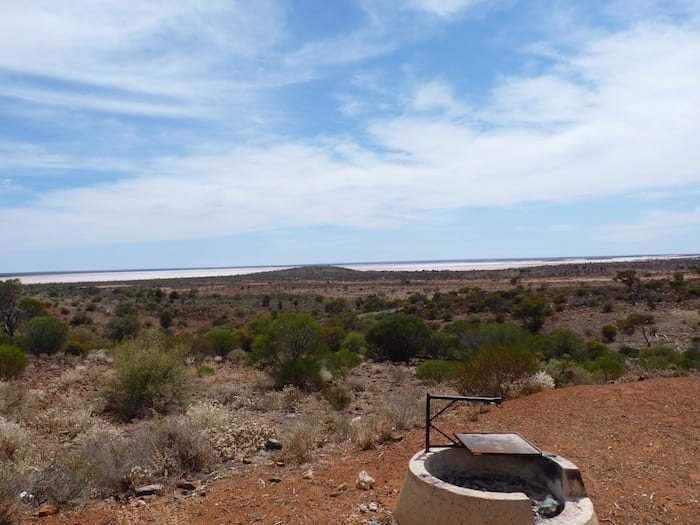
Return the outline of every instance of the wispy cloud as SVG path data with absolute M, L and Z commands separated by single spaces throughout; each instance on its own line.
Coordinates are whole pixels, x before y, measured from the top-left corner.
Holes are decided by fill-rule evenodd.
M 412 8 L 421 10 L 443 17 L 448 17 L 453 16 L 469 8 L 472 8 L 485 2 L 482 0 L 413 0 L 409 3 Z
M 700 207 L 686 212 L 678 212 L 670 210 L 655 210 L 646 212 L 638 222 L 607 227 L 591 233 L 592 238 L 608 242 L 615 242 L 623 244 L 644 241 L 650 241 L 687 234 L 700 231 Z
M 260 63 L 282 35 L 283 9 L 275 1 L 263 0 L 249 6 L 233 2 L 157 1 L 56 2 L 46 1 L 32 4 L 12 0 L 4 3 L 0 20 L 0 77 L 4 78 L 2 96 L 42 103 L 111 111 L 116 113 L 177 114 L 178 107 L 210 104 L 231 90 L 244 91 L 246 86 L 271 81 L 266 75 L 259 76 Z

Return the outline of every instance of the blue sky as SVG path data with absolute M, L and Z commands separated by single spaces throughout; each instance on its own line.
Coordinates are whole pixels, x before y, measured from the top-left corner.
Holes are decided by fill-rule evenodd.
M 323 263 L 398 260 L 700 253 L 700 1 L 414 0 L 258 0 L 104 1 L 0 0 L 0 272 Z

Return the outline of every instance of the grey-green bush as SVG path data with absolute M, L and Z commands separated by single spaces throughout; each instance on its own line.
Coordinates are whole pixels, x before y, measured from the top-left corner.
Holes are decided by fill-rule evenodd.
M 150 413 L 167 413 L 184 403 L 187 387 L 184 359 L 186 352 L 185 347 L 166 348 L 162 336 L 154 332 L 145 332 L 135 339 L 124 342 L 115 349 L 115 373 L 107 389 L 108 408 L 127 419 L 144 417 Z
M 8 344 L 0 344 L 0 379 L 5 380 L 19 377 L 25 370 L 27 359 L 23 351 L 15 346 Z

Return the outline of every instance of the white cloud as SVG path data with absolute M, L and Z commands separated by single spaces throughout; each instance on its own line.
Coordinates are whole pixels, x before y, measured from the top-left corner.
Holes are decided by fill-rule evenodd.
M 409 3 L 413 8 L 429 12 L 438 16 L 445 17 L 449 17 L 457 14 L 467 9 L 483 3 L 483 0 L 413 0 Z
M 459 115 L 465 113 L 465 107 L 463 103 L 457 100 L 450 85 L 444 80 L 438 79 L 422 84 L 416 89 L 410 102 L 410 108 L 415 111 L 424 111 L 439 110 L 449 115 Z
M 674 236 L 691 234 L 695 232 L 700 232 L 700 207 L 687 212 L 680 212 L 668 210 L 655 210 L 645 213 L 639 222 L 607 227 L 591 233 L 591 239 L 620 243 L 622 244 L 662 239 Z

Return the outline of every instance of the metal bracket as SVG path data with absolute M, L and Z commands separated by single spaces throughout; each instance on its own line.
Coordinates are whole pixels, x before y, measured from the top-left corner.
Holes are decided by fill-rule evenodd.
M 463 445 L 441 430 L 433 423 L 438 417 L 449 409 L 458 401 L 482 403 L 483 404 L 490 404 L 494 403 L 499 405 L 503 402 L 501 397 L 483 397 L 461 396 L 432 395 L 427 392 L 426 397 L 425 424 L 425 452 L 429 452 L 431 446 L 438 446 L 459 447 Z M 430 438 L 431 429 L 436 431 L 451 442 L 448 444 L 435 444 L 431 443 Z M 431 400 L 448 400 L 450 402 L 435 414 L 431 416 Z

